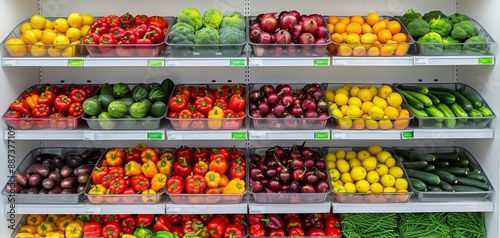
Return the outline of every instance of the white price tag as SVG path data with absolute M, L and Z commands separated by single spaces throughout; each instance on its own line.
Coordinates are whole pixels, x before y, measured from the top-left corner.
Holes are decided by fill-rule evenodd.
M 261 59 L 251 59 L 250 61 L 250 65 L 253 66 L 263 66 L 264 64 L 263 60 Z
M 17 64 L 16 60 L 4 60 L 3 63 L 5 66 L 16 66 L 16 62 Z
M 179 140 L 183 139 L 183 138 L 182 134 L 178 133 L 168 133 L 167 135 L 167 139 L 170 140 Z
M 249 206 L 249 210 L 250 214 L 261 214 L 266 213 L 265 210 L 266 210 L 264 206 Z
M 346 60 L 333 60 L 333 63 L 331 64 L 336 65 L 347 65 L 348 63 L 348 61 Z
M 428 65 L 429 63 L 429 59 L 427 58 L 415 58 L 414 60 L 414 64 L 417 65 Z
M 84 132 L 83 137 L 84 140 L 95 140 L 95 133 L 91 132 Z
M 180 64 L 180 62 L 178 61 L 167 61 L 167 66 L 179 66 Z
M 345 133 L 333 133 L 332 136 L 333 139 L 346 139 L 347 137 Z
M 260 139 L 265 137 L 266 136 L 266 132 L 257 131 L 253 131 L 248 134 L 250 134 L 250 138 L 253 139 Z
M 101 208 L 99 207 L 85 207 L 85 213 L 88 214 L 97 214 L 101 213 Z
M 182 209 L 179 207 L 167 207 L 166 212 L 168 214 L 180 214 Z

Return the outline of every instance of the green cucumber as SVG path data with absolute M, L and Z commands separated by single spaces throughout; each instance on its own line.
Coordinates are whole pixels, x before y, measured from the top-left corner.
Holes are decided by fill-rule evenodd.
M 448 172 L 438 169 L 437 169 L 433 171 L 434 174 L 438 176 L 441 180 L 442 181 L 444 181 L 450 184 L 457 184 L 458 181 L 456 176 Z
M 411 106 L 413 105 L 409 105 L 411 112 L 417 117 L 428 117 L 428 115 L 425 111 L 421 109 L 416 109 L 418 108 Z
M 470 101 L 473 106 L 473 108 L 477 109 L 478 108 L 482 106 L 482 102 L 480 100 L 470 93 L 466 91 L 464 91 L 466 90 L 461 88 L 457 90 L 458 92 L 459 93 Z
M 479 181 L 475 179 L 464 177 L 457 177 L 458 183 L 458 185 L 472 186 L 484 190 L 489 190 L 489 185 L 484 182 Z
M 424 86 L 420 86 L 410 85 L 399 84 L 397 87 L 400 89 L 405 90 L 417 92 L 423 94 L 427 94 L 428 92 L 428 88 Z
M 450 104 L 449 107 L 452 111 L 454 114 L 460 121 L 465 122 L 468 120 L 468 116 L 470 116 L 465 111 L 459 104 L 454 102 L 455 103 Z
M 407 149 L 397 148 L 393 148 L 393 150 L 398 156 L 400 155 L 410 160 L 424 161 L 431 162 L 436 160 L 436 157 L 432 155 L 416 151 Z
M 412 169 L 421 170 L 427 167 L 428 164 L 427 161 L 422 161 L 408 162 L 404 162 L 403 160 L 402 164 L 405 169 Z
M 429 185 L 439 185 L 440 181 L 441 181 L 440 177 L 433 173 L 416 170 L 410 169 L 406 169 L 407 175 L 411 178 L 415 178 L 420 180 Z
M 484 106 L 482 106 L 476 109 L 481 113 L 483 117 L 489 117 L 493 116 L 493 112 L 488 108 Z
M 473 108 L 473 106 L 471 102 L 466 98 L 456 91 L 452 89 L 436 87 L 437 88 L 429 88 L 429 90 L 436 91 L 446 92 L 454 95 L 455 97 L 455 102 L 456 102 L 467 112 L 471 111 Z
M 441 102 L 439 98 L 432 94 L 426 94 L 426 96 L 430 98 L 434 106 L 435 105 L 436 105 L 440 103 Z
M 425 107 L 424 110 L 429 116 L 434 118 L 435 120 L 439 122 L 443 122 L 444 120 L 445 115 L 439 110 L 434 106 L 429 106 L 431 107 Z
M 422 171 L 427 172 L 431 172 L 435 170 L 435 166 L 430 164 L 428 164 L 426 168 L 422 169 Z
M 440 188 L 444 191 L 451 191 L 451 192 L 455 191 L 454 187 L 448 183 L 444 181 L 441 181 L 440 185 L 439 183 Z
M 427 185 L 422 181 L 418 179 L 413 178 L 409 178 L 410 180 L 411 185 L 415 190 L 423 192 L 427 191 Z
M 476 165 L 471 163 L 469 163 L 468 168 L 469 168 L 469 172 L 474 172 L 482 174 L 483 173 L 480 168 Z
M 447 172 L 457 176 L 465 176 L 467 175 L 469 170 L 468 168 L 458 167 L 448 167 L 444 168 L 439 168 L 439 170 Z
M 466 177 L 468 178 L 475 179 L 482 182 L 486 182 L 487 181 L 487 177 L 484 175 L 480 173 L 474 172 L 469 172 Z
M 460 158 L 460 154 L 455 152 L 446 152 L 442 153 L 431 153 L 436 157 L 436 161 L 458 161 Z
M 467 159 L 463 158 L 460 158 L 456 161 L 450 161 L 449 164 L 450 166 L 455 167 L 467 167 L 469 165 L 469 161 Z
M 455 192 L 481 192 L 485 190 L 472 186 L 460 185 L 459 185 L 453 185 Z
M 477 109 L 472 109 L 469 113 L 468 111 L 468 116 L 472 118 L 475 121 L 481 121 L 483 116 L 483 114 Z
M 447 167 L 449 166 L 449 162 L 447 161 L 438 161 L 436 162 L 432 162 L 432 166 L 433 165 L 437 168 Z
M 441 111 L 444 115 L 446 117 L 444 121 L 447 127 L 450 128 L 454 128 L 456 124 L 456 120 L 455 116 L 452 111 L 447 105 L 443 103 L 440 103 L 436 105 L 436 108 Z
M 442 192 L 443 190 L 438 186 L 429 185 L 428 187 L 427 185 L 427 191 L 438 192 Z
M 410 105 L 416 108 L 417 109 L 424 109 L 424 104 L 420 101 L 412 96 L 406 92 L 402 90 L 400 90 L 401 93 L 404 97 L 408 103 Z
M 422 102 L 425 107 L 428 107 L 433 105 L 432 100 L 424 94 L 412 91 L 402 90 L 403 91 L 415 98 L 421 102 Z
M 440 100 L 441 103 L 450 104 L 455 102 L 455 100 L 456 100 L 454 95 L 446 92 L 436 91 L 434 91 L 430 90 L 428 94 L 432 95 L 436 97 Z

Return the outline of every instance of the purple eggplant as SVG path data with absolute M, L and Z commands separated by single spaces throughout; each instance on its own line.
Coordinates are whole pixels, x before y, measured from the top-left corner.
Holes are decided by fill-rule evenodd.
M 258 193 L 262 192 L 264 187 L 262 183 L 259 181 L 250 180 L 250 191 L 256 193 Z
M 253 168 L 251 170 L 250 168 L 250 172 L 249 175 L 251 179 L 256 181 L 260 180 L 264 176 L 262 172 L 263 171 L 257 168 Z
M 328 191 L 329 187 L 328 183 L 325 181 L 320 181 L 316 184 L 315 189 L 317 193 L 326 193 Z

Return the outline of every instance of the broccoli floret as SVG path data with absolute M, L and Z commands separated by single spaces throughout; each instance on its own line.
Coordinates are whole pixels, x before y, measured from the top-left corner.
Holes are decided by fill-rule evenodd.
M 174 56 L 182 56 L 191 55 L 193 50 L 192 46 L 179 46 L 188 44 L 186 45 L 194 44 L 194 36 L 192 27 L 189 24 L 188 26 L 175 24 L 172 28 L 168 35 L 168 41 L 173 52 Z
M 171 31 L 174 31 L 176 28 L 181 27 L 185 27 L 189 29 L 190 29 L 191 33 L 192 31 L 193 36 L 195 32 L 194 27 L 184 22 L 178 22 L 172 26 Z
M 443 38 L 443 48 L 446 53 L 451 54 L 457 54 L 461 53 L 462 49 L 462 42 L 450 36 L 448 36 Z
M 238 12 L 234 12 L 230 15 L 224 16 L 222 20 L 220 28 L 236 28 L 242 31 L 245 31 L 245 18 Z
M 439 10 L 433 10 L 428 12 L 423 15 L 423 19 L 428 22 L 430 22 L 430 20 L 437 18 L 440 16 L 442 17 L 440 18 L 447 18 L 447 17 L 444 13 Z
M 459 13 L 456 13 L 449 16 L 449 20 L 453 23 L 451 24 L 455 24 L 461 21 L 465 20 L 469 20 L 471 19 L 467 16 L 463 14 Z
M 203 23 L 201 14 L 197 9 L 193 8 L 186 8 L 180 12 L 177 17 L 177 22 L 184 22 L 192 26 L 195 30 L 196 31 L 200 29 L 203 25 Z
M 406 25 L 408 32 L 409 32 L 413 38 L 417 39 L 423 36 L 429 32 L 430 31 L 430 27 L 428 22 L 427 22 L 421 18 L 416 18 Z
M 203 20 L 203 23 L 205 27 L 214 27 L 212 28 L 218 29 L 221 23 L 222 19 L 222 14 L 219 10 L 215 9 L 210 9 L 204 12 Z
M 476 26 L 472 22 L 467 20 L 468 21 L 462 21 L 453 25 L 453 28 L 451 32 L 451 36 L 456 39 L 463 41 L 473 36 L 477 36 L 478 34 L 478 30 Z
M 202 46 L 198 46 L 197 49 L 201 56 L 214 56 L 217 52 L 219 48 L 218 48 L 217 44 L 219 44 L 220 38 L 218 31 L 215 28 L 211 27 L 206 27 L 201 29 L 195 33 L 194 40 L 195 44 L 199 44 Z M 216 45 L 214 46 L 209 46 L 211 45 Z
M 432 31 L 437 33 L 442 37 L 444 37 L 449 35 L 453 27 L 453 25 L 449 19 L 448 18 L 444 18 L 440 16 L 429 21 L 430 31 Z
M 417 19 L 422 19 L 422 15 L 420 13 L 416 12 L 412 9 L 410 9 L 402 16 L 401 16 L 400 20 L 406 27 L 412 20 Z
M 465 50 L 467 55 L 482 55 L 486 54 L 489 49 L 489 44 L 486 39 L 485 37 L 479 36 L 472 36 L 464 42 L 463 50 Z
M 433 32 L 429 32 L 423 36 L 418 39 L 419 53 L 423 55 L 439 55 L 443 53 L 443 48 L 442 37 L 437 33 Z
M 219 30 L 220 38 L 220 43 L 223 44 L 228 44 L 232 45 L 239 44 L 236 46 L 221 46 L 221 51 L 222 55 L 229 56 L 239 56 L 243 47 L 243 45 L 242 44 L 246 42 L 245 36 L 245 32 L 235 28 L 223 28 Z

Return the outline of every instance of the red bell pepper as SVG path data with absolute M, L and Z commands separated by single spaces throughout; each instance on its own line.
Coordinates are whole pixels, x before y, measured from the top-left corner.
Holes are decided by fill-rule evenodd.
M 94 32 L 91 33 L 86 35 L 83 40 L 83 44 L 93 45 L 93 44 L 97 45 L 99 43 L 99 39 L 100 35 L 101 34 Z
M 204 129 L 206 124 L 206 120 L 204 120 L 205 116 L 203 113 L 199 112 L 194 112 L 192 118 L 193 116 L 193 119 L 190 126 L 191 126 L 192 129 Z
M 322 237 L 326 236 L 325 230 L 324 232 L 322 229 L 318 228 L 311 228 L 307 230 L 306 233 L 307 236 L 322 236 Z
M 234 95 L 234 94 L 238 94 L 243 95 L 245 94 L 245 86 L 240 84 L 236 84 L 236 85 L 231 86 L 230 91 L 230 93 Z
M 110 167 L 109 172 L 109 174 L 113 177 L 124 177 L 125 171 L 126 170 L 122 167 Z
M 106 33 L 107 34 L 102 34 L 99 38 L 99 51 L 100 49 L 101 53 L 105 54 L 112 53 L 110 52 L 114 49 L 111 47 L 106 46 L 109 45 L 114 45 L 118 43 L 112 34 Z
M 196 218 L 189 218 L 184 222 L 182 226 L 182 230 L 183 234 L 187 235 L 188 234 L 195 235 L 199 234 L 202 230 L 204 226 L 204 225 L 200 219 Z
M 233 162 L 230 169 L 230 175 L 231 179 L 237 178 L 244 179 L 246 174 L 245 167 L 245 165 L 241 164 L 241 162 L 234 164 Z
M 90 97 L 92 94 L 93 96 L 93 94 L 97 88 L 97 86 L 95 85 L 85 85 L 81 87 L 87 94 L 87 97 Z
M 213 106 L 217 106 L 224 110 L 228 108 L 228 104 L 226 100 L 222 98 L 218 98 L 220 99 L 216 99 L 214 103 L 215 105 Z
M 147 24 L 147 23 L 149 19 L 150 18 L 146 15 L 142 14 L 139 14 L 134 17 L 134 25 L 139 26 L 137 25 Z
M 153 214 L 139 214 L 137 215 L 136 216 L 136 221 L 137 227 L 146 228 L 152 225 L 155 218 L 155 215 Z
M 263 227 L 263 225 L 259 223 L 255 224 L 254 224 L 249 227 L 249 232 L 250 236 L 261 237 L 262 237 L 266 236 L 266 232 Z
M 332 215 L 327 217 L 324 219 L 325 229 L 326 227 L 325 231 L 327 236 L 340 236 L 342 233 L 340 227 L 340 222 L 338 218 Z
M 69 114 L 75 117 L 77 117 L 83 114 L 84 112 L 82 105 L 82 103 L 72 103 L 69 108 L 68 110 Z
M 147 31 L 145 35 L 146 38 L 150 39 L 153 44 L 158 44 L 163 42 L 165 38 L 165 34 L 163 30 L 160 27 L 152 25 L 149 25 Z
M 83 233 L 84 237 L 101 237 L 102 235 L 102 227 L 100 223 L 96 221 L 91 221 L 87 223 L 86 223 L 83 228 Z
M 128 215 L 128 216 L 121 219 L 121 223 L 122 233 L 127 234 L 132 234 L 134 231 L 136 227 L 136 222 L 135 218 L 131 215 Z
M 82 89 L 78 88 L 74 89 L 70 92 L 69 97 L 73 103 L 83 103 L 88 96 L 86 91 Z
M 230 223 L 232 224 L 236 224 L 245 229 L 247 225 L 248 225 L 246 220 L 247 216 L 244 214 L 235 214 L 231 216 Z
M 113 178 L 110 182 L 110 185 L 108 189 L 108 190 L 114 194 L 121 194 L 126 189 L 127 185 L 126 183 L 127 183 L 123 177 L 115 177 L 117 178 Z
M 108 24 L 110 28 L 117 27 L 121 26 L 121 20 L 119 16 L 115 15 L 108 15 L 105 19 L 107 24 Z
M 22 119 L 19 122 L 19 127 L 24 130 L 32 129 L 34 127 L 35 123 L 35 121 L 28 115 L 23 115 Z
M 222 175 L 227 171 L 228 167 L 226 162 L 220 158 L 213 160 L 209 163 L 209 170 L 214 171 Z
M 26 98 L 31 96 L 34 95 L 40 95 L 40 91 L 38 89 L 34 88 L 29 88 L 25 90 L 24 90 L 21 96 L 21 99 L 26 99 Z
M 178 157 L 178 158 L 175 163 L 174 161 L 173 168 L 173 170 L 174 174 L 179 176 L 185 178 L 190 174 L 191 174 L 192 168 L 187 162 L 186 158 L 184 157 Z
M 124 150 L 125 158 L 126 162 L 134 161 L 138 162 L 141 162 L 141 150 L 137 149 L 137 148 L 130 147 Z
M 215 98 L 217 99 L 221 98 L 227 101 L 229 98 L 229 93 L 227 89 L 225 88 L 217 87 L 215 93 Z
M 120 16 L 121 24 L 122 27 L 128 26 L 132 26 L 134 23 L 134 16 L 132 15 L 128 12 Z
M 202 98 L 198 98 L 195 102 L 195 106 L 196 110 L 205 114 L 206 115 L 208 115 L 208 112 L 212 109 L 213 105 L 213 100 L 209 97 L 200 97 Z
M 180 224 L 181 220 L 181 216 L 178 214 L 168 214 L 166 215 L 167 219 L 171 225 L 175 225 Z
M 267 236 L 272 237 L 281 237 L 285 236 L 285 232 L 281 229 L 271 229 L 270 231 L 269 229 Z
M 119 215 L 113 214 L 108 214 L 103 216 L 103 223 L 105 223 L 106 224 L 111 222 L 115 222 L 119 223 L 120 221 Z
M 202 175 L 204 176 L 208 171 L 208 164 L 203 161 L 204 160 L 199 160 L 198 163 L 197 161 L 193 167 L 193 173 Z
M 196 148 L 192 148 L 192 156 L 194 161 L 199 161 L 200 159 L 204 161 L 206 161 L 208 158 L 209 153 L 207 148 L 203 148 L 197 147 Z
M 57 96 L 55 100 L 54 101 L 54 106 L 56 110 L 60 112 L 64 112 L 68 111 L 70 104 L 71 106 L 72 101 L 68 96 L 64 95 L 60 94 L 62 95 Z
M 105 175 L 101 178 L 101 180 L 100 184 L 106 188 L 106 189 L 109 188 L 111 182 L 114 177 L 110 174 L 109 173 Z
M 302 228 L 298 227 L 293 227 L 289 229 L 287 235 L 291 237 L 302 237 L 306 234 L 305 233 Z
M 212 160 L 221 159 L 227 163 L 229 159 L 229 151 L 227 148 L 223 147 L 218 147 L 220 148 L 213 148 L 210 152 L 210 160 Z
M 64 118 L 63 114 L 59 113 L 54 113 L 49 116 L 49 118 L 53 118 L 49 121 L 49 124 L 50 128 L 65 129 L 67 126 L 66 120 Z
M 48 91 L 43 92 L 41 93 L 39 98 L 38 99 L 38 104 L 43 104 L 52 105 L 54 101 L 56 96 L 55 96 L 54 92 L 48 90 Z
M 224 238 L 242 238 L 244 235 L 244 228 L 241 227 L 236 224 L 229 224 L 226 228 L 224 232 Z
M 261 220 L 266 228 L 271 229 L 281 229 L 285 228 L 284 223 L 280 215 L 276 214 L 268 214 L 266 218 L 261 219 Z
M 48 117 L 50 113 L 50 109 L 48 105 L 43 103 L 35 106 L 32 111 L 32 116 L 36 118 L 46 118 Z
M 185 109 L 179 112 L 179 114 L 178 119 L 179 117 L 179 125 L 181 129 L 185 129 L 189 128 L 190 125 L 192 121 L 192 113 L 187 109 Z
M 204 177 L 204 176 L 197 174 L 192 174 L 188 176 L 187 176 L 185 180 L 185 189 L 187 193 L 192 194 L 196 194 L 203 193 L 203 192 L 206 187 L 206 181 Z
M 108 174 L 109 170 L 109 168 L 107 167 L 96 167 L 92 173 L 91 177 L 92 181 L 94 184 L 98 184 L 101 183 L 103 177 Z
M 176 158 L 184 157 L 187 163 L 190 165 L 194 164 L 193 153 L 193 148 L 190 147 L 186 145 L 182 145 L 182 146 L 176 149 Z
M 19 120 L 16 119 L 22 118 L 21 117 L 21 113 L 17 111 L 11 110 L 9 110 L 5 115 L 4 117 L 7 119 L 15 119 L 13 120 L 8 120 L 8 124 L 13 127 L 15 128 L 19 126 Z
M 115 40 L 116 40 L 116 44 L 118 44 L 118 41 L 119 43 L 121 39 L 120 35 L 126 30 L 119 26 L 118 27 L 114 27 L 110 28 L 108 34 L 112 35 Z
M 187 108 L 187 103 L 188 105 L 187 99 L 181 96 L 173 96 L 169 101 L 169 107 L 170 111 L 177 112 L 179 112 Z
M 156 26 L 161 28 L 165 28 L 168 27 L 168 23 L 163 17 L 159 16 L 150 16 L 148 20 L 148 25 L 151 25 Z
M 153 228 L 154 231 L 170 231 L 171 223 L 168 216 L 169 215 L 163 214 L 159 216 L 158 216 L 154 225 Z
M 326 228 L 325 232 L 326 236 L 335 236 L 340 237 L 342 234 L 342 232 L 340 228 L 338 227 L 330 227 Z
M 54 95 L 58 95 L 59 93 L 59 86 L 53 84 L 47 83 L 45 83 L 40 86 L 40 92 L 43 92 L 50 91 L 54 93 Z
M 133 188 L 136 192 L 140 192 L 144 191 L 148 189 L 150 185 L 150 179 L 142 175 L 136 175 L 138 176 L 133 176 L 131 179 L 131 184 Z
M 24 100 L 16 100 L 10 104 L 10 109 L 14 111 L 16 111 L 22 114 L 27 115 L 31 115 L 31 111 L 26 101 Z
M 220 238 L 224 236 L 224 232 L 226 228 L 226 223 L 219 217 L 215 217 L 209 221 L 207 225 L 208 230 L 207 233 L 211 236 L 209 237 Z
M 138 197 L 133 195 L 135 195 L 138 193 L 131 187 L 127 187 L 123 192 L 122 194 L 129 194 L 126 196 L 122 196 L 122 199 L 124 203 L 130 203 L 128 204 L 135 203 L 138 199 Z M 131 178 L 127 179 L 125 180 L 127 181 L 131 180 L 129 179 Z M 128 196 L 128 195 L 132 195 L 133 196 Z
M 265 218 L 266 217 L 262 214 L 250 214 L 249 216 L 249 220 L 248 220 L 250 225 L 259 224 L 263 224 L 261 223 L 261 219 Z
M 113 221 L 111 222 L 106 223 L 102 229 L 102 234 L 104 237 L 105 238 L 118 238 L 120 237 L 121 229 L 119 222 Z
M 183 192 L 184 190 L 184 180 L 182 177 L 175 175 L 173 176 L 171 176 L 167 181 L 167 192 L 171 194 L 179 194 Z
M 68 96 L 71 91 L 76 88 L 80 88 L 81 87 L 76 84 L 72 83 L 68 84 L 64 84 L 61 88 L 60 86 L 59 92 L 61 92 L 58 94 L 62 95 L 60 94 Z
M 244 97 L 239 94 L 233 94 L 229 100 L 229 109 L 233 110 L 235 112 L 239 111 L 243 111 L 245 109 L 246 101 Z
M 189 100 L 191 95 L 191 93 L 189 89 L 187 87 L 180 85 L 181 86 L 177 86 L 174 92 L 175 95 L 178 96 L 184 97 L 187 100 Z
M 134 31 L 130 30 L 127 30 L 122 32 L 119 37 L 122 44 L 135 44 L 138 37 L 138 33 Z
M 99 36 L 104 35 L 102 34 L 107 34 L 109 31 L 110 26 L 108 24 L 105 17 L 102 17 L 100 18 L 92 24 L 90 31 L 91 33 L 95 33 Z M 98 41 L 94 41 L 96 42 L 97 45 L 98 43 Z

